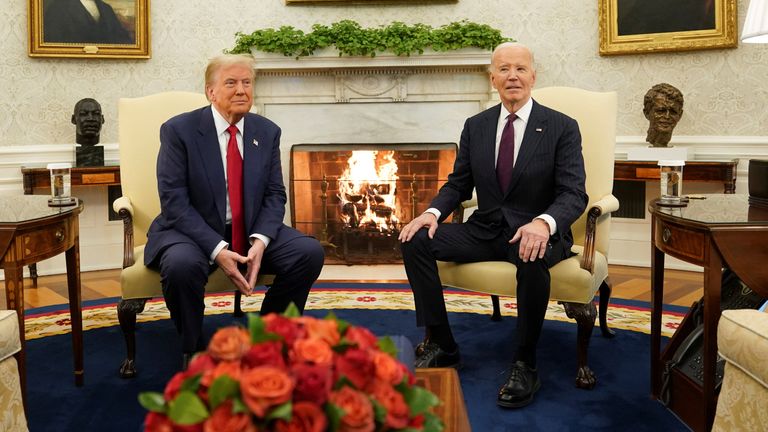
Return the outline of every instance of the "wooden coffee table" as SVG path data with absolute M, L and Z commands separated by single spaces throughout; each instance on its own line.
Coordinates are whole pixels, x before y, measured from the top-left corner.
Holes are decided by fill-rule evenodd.
M 455 369 L 451 368 L 429 368 L 425 369 L 416 369 L 415 375 L 417 384 L 434 393 L 443 403 L 435 408 L 435 414 L 439 416 L 443 421 L 445 425 L 445 432 L 462 432 L 471 431 L 463 395 L 459 378 Z

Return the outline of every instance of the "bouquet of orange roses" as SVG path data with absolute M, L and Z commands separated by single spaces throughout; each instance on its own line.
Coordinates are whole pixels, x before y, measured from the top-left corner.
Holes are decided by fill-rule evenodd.
M 323 319 L 299 315 L 293 305 L 284 315 L 270 314 L 262 317 L 252 314 L 248 315 L 248 329 L 236 326 L 219 329 L 212 338 L 206 351 L 195 356 L 187 370 L 176 374 L 167 384 L 163 393 L 147 392 L 140 394 L 139 401 L 149 411 L 145 420 L 145 431 L 245 431 L 249 432 L 264 431 L 318 432 L 329 431 L 442 431 L 443 423 L 429 410 L 440 402 L 434 394 L 414 384 L 414 377 L 410 370 L 395 358 L 395 345 L 390 338 L 377 339 L 367 328 L 351 325 L 331 315 Z

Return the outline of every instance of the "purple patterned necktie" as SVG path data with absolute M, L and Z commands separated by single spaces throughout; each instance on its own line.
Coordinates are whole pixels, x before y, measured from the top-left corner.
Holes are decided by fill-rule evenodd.
M 496 167 L 496 174 L 499 185 L 503 193 L 506 193 L 508 187 L 512 176 L 512 172 L 514 164 L 514 128 L 512 124 L 517 117 L 516 114 L 509 114 L 500 139 L 499 150 Z

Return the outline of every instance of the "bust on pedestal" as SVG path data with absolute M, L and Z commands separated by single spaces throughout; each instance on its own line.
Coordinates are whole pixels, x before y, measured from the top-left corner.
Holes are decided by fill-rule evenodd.
M 100 131 L 102 126 L 105 121 L 101 111 L 101 106 L 95 99 L 89 98 L 84 98 L 76 103 L 71 120 L 72 124 L 76 125 L 76 164 L 77 167 L 99 166 L 104 166 L 104 150 L 102 146 L 98 146 L 100 138 Z
M 688 148 L 678 148 L 667 146 L 671 139 L 673 130 L 682 116 L 684 99 L 682 93 L 672 85 L 665 83 L 655 85 L 645 93 L 644 99 L 643 114 L 649 121 L 646 140 L 651 146 L 632 149 L 628 152 L 628 160 L 661 160 L 665 159 L 688 160 Z

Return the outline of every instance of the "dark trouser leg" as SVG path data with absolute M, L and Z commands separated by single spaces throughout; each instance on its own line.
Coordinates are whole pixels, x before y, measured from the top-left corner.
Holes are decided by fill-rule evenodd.
M 182 339 L 182 350 L 186 353 L 192 353 L 204 348 L 202 337 L 202 329 L 204 313 L 204 289 L 210 270 L 208 260 L 198 246 L 190 243 L 178 243 L 165 248 L 159 260 L 159 269 L 161 276 L 164 297 L 172 319 Z
M 536 365 L 536 349 L 541 332 L 548 304 L 550 293 L 550 284 L 551 280 L 549 268 L 565 257 L 562 244 L 556 243 L 550 247 L 542 260 L 538 258 L 534 261 L 522 262 L 518 255 L 519 241 L 510 250 L 510 261 L 517 266 L 517 303 L 518 307 L 517 328 L 518 348 L 514 361 L 521 360 L 534 369 Z
M 322 270 L 324 255 L 322 247 L 316 239 L 305 235 L 290 227 L 283 226 L 279 232 L 277 238 L 273 239 L 265 252 L 260 273 L 272 273 L 276 275 L 274 282 L 265 295 L 260 313 L 265 314 L 273 312 L 282 313 L 291 302 L 295 303 L 299 310 L 303 312 L 310 289 Z

